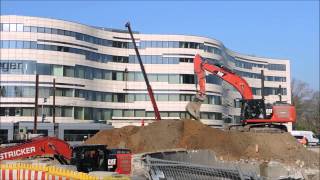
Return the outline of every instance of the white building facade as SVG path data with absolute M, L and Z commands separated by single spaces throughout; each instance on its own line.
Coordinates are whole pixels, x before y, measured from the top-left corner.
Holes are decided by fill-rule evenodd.
M 52 122 L 53 86 L 53 78 L 56 82 L 56 123 L 81 123 L 110 122 L 116 127 L 132 124 L 139 125 L 142 119 L 148 122 L 154 119 L 153 109 L 146 90 L 146 86 L 132 45 L 130 37 L 127 31 L 94 27 L 67 21 L 45 18 L 9 15 L 2 15 L 1 20 L 1 57 L 0 75 L 1 89 L 0 118 L 2 123 L 8 123 L 26 121 L 33 121 L 34 109 L 35 83 L 36 74 L 39 74 L 39 113 L 38 121 Z M 173 119 L 190 118 L 185 109 L 186 104 L 191 101 L 197 90 L 193 68 L 193 58 L 196 52 L 213 62 L 219 62 L 232 69 L 247 80 L 252 87 L 255 98 L 261 98 L 261 70 L 264 70 L 265 80 L 265 98 L 267 103 L 272 103 L 279 100 L 278 94 L 282 93 L 282 100 L 290 103 L 291 92 L 290 81 L 290 64 L 289 60 L 265 58 L 240 54 L 226 48 L 223 43 L 214 39 L 204 37 L 187 35 L 163 35 L 134 33 L 141 56 L 155 95 L 162 119 Z M 207 99 L 201 107 L 201 121 L 212 126 L 222 127 L 226 123 L 238 123 L 240 111 L 236 98 L 240 98 L 239 94 L 228 85 L 215 76 L 207 74 Z M 46 115 L 42 120 L 42 114 Z

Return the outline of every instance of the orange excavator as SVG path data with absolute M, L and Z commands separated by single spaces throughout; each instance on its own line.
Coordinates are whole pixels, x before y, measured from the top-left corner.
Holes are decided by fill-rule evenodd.
M 186 107 L 187 112 L 196 120 L 200 120 L 200 108 L 202 104 L 206 97 L 206 84 L 205 79 L 206 75 L 205 71 L 217 76 L 231 85 L 240 93 L 242 97 L 241 104 L 241 112 L 240 116 L 241 120 L 241 125 L 236 125 L 230 126 L 230 128 L 237 127 L 242 127 L 241 129 L 248 131 L 253 130 L 261 130 L 265 132 L 272 131 L 279 131 L 283 132 L 287 130 L 286 126 L 282 123 L 294 123 L 296 120 L 296 111 L 294 106 L 283 102 L 273 104 L 272 109 L 272 113 L 267 116 L 266 113 L 266 107 L 264 99 L 254 99 L 251 87 L 249 85 L 246 80 L 241 77 L 235 73 L 231 70 L 227 68 L 222 65 L 209 63 L 209 61 L 203 61 L 201 56 L 197 54 L 194 59 L 194 71 L 197 76 L 198 82 L 200 89 L 196 95 L 193 101 L 189 102 Z
M 33 159 L 42 157 L 55 159 L 59 161 L 60 164 L 68 165 L 72 165 L 76 166 L 77 170 L 81 172 L 101 171 L 105 171 L 116 172 L 120 174 L 131 174 L 131 151 L 128 149 L 109 149 L 104 145 L 82 145 L 76 146 L 72 148 L 68 143 L 60 139 L 53 137 L 37 137 L 30 140 L 26 140 L 20 143 L 7 147 L 0 149 L 0 163 L 5 160 L 16 160 Z

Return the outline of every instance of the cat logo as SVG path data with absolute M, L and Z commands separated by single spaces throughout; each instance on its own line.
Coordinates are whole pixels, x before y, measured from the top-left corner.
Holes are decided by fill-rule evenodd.
M 223 72 L 219 71 L 216 73 L 219 77 L 223 77 L 225 74 Z

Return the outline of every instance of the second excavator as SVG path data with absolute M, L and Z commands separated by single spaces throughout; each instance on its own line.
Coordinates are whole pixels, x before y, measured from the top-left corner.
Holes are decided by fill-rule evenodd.
M 206 83 L 205 79 L 206 75 L 205 71 L 217 76 L 231 85 L 240 93 L 242 97 L 241 101 L 241 112 L 240 116 L 241 120 L 241 125 L 230 126 L 230 128 L 237 127 L 242 127 L 240 128 L 247 131 L 250 130 L 261 130 L 265 132 L 272 131 L 272 132 L 276 131 L 287 132 L 287 127 L 283 124 L 288 122 L 294 123 L 296 120 L 296 111 L 294 106 L 283 102 L 273 104 L 272 108 L 272 112 L 270 115 L 266 115 L 266 107 L 264 99 L 254 99 L 253 96 L 252 90 L 247 81 L 235 73 L 231 70 L 227 68 L 222 65 L 209 63 L 207 60 L 203 61 L 202 57 L 197 54 L 194 59 L 194 70 L 197 77 L 200 89 L 195 97 L 193 101 L 189 102 L 186 107 L 187 112 L 196 120 L 200 120 L 200 108 L 202 104 L 206 97 Z

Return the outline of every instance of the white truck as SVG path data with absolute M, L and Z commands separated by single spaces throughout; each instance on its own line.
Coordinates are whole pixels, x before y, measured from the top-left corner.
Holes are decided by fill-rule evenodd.
M 303 131 L 293 130 L 292 132 L 291 130 L 291 135 L 294 136 L 304 136 L 307 140 L 307 145 L 319 145 L 319 140 L 316 136 L 312 131 Z

